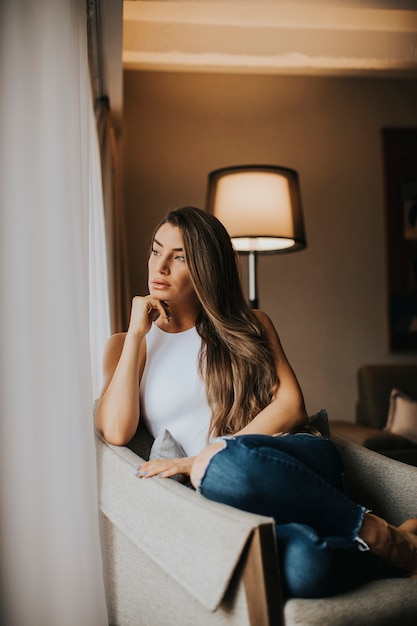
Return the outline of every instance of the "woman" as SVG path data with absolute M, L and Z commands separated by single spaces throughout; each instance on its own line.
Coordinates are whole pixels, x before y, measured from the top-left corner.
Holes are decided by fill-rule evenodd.
M 217 219 L 191 206 L 170 212 L 155 229 L 149 261 L 149 296 L 133 298 L 129 331 L 110 337 L 104 356 L 104 385 L 96 413 L 96 425 L 110 443 L 123 446 L 132 438 L 142 418 L 154 437 L 167 428 L 185 451 L 186 457 L 145 462 L 139 469 L 138 477 L 186 475 L 205 497 L 246 510 L 275 517 L 280 560 L 288 595 L 302 597 L 326 596 L 359 583 L 358 573 L 374 574 L 375 556 L 381 558 L 407 575 L 417 575 L 417 519 L 411 519 L 396 529 L 350 500 L 343 493 L 343 466 L 337 450 L 328 439 L 309 433 L 302 392 L 272 323 L 263 312 L 250 310 L 243 296 L 237 270 L 236 256 L 227 232 Z

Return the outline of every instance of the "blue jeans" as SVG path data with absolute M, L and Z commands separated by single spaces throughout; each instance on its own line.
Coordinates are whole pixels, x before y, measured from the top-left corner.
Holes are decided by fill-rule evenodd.
M 245 435 L 225 439 L 225 448 L 213 456 L 208 465 L 198 490 L 209 499 L 250 512 L 273 517 L 275 521 L 279 563 L 287 597 L 302 597 L 307 598 L 324 597 L 347 590 L 375 576 L 376 561 L 358 535 L 366 509 L 350 500 L 343 492 L 343 463 L 335 446 L 327 439 L 307 434 L 294 434 L 285 436 Z

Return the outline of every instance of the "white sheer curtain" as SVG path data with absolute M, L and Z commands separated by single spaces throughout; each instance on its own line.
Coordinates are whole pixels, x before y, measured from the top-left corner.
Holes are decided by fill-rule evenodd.
M 92 416 L 93 387 L 91 372 L 89 318 L 89 226 L 97 218 L 89 214 L 90 201 L 99 188 L 91 186 L 95 156 L 91 133 L 94 120 L 91 111 L 87 57 L 85 0 L 1 0 L 0 9 L 0 291 L 1 304 L 0 335 L 0 455 L 1 623 L 10 626 L 100 626 L 107 623 L 98 529 L 96 471 Z

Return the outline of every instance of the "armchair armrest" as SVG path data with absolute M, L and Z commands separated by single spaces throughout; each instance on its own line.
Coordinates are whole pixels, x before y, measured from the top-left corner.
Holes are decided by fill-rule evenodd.
M 99 505 L 108 525 L 120 532 L 161 571 L 161 580 L 167 576 L 194 598 L 209 612 L 217 611 L 230 587 L 241 583 L 245 590 L 247 611 L 250 624 L 262 626 L 281 623 L 282 611 L 273 519 L 240 511 L 208 500 L 193 490 L 170 479 L 139 479 L 135 477 L 135 469 L 142 459 L 128 448 L 109 445 L 98 432 L 96 438 L 99 485 Z M 113 552 L 107 545 L 107 554 Z M 125 567 L 119 563 L 117 567 Z

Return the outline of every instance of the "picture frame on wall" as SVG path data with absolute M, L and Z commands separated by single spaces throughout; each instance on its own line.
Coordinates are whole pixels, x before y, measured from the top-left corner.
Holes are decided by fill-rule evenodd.
M 417 128 L 383 128 L 382 133 L 383 154 L 385 181 L 387 283 L 387 297 L 388 341 L 390 352 L 417 351 Z

